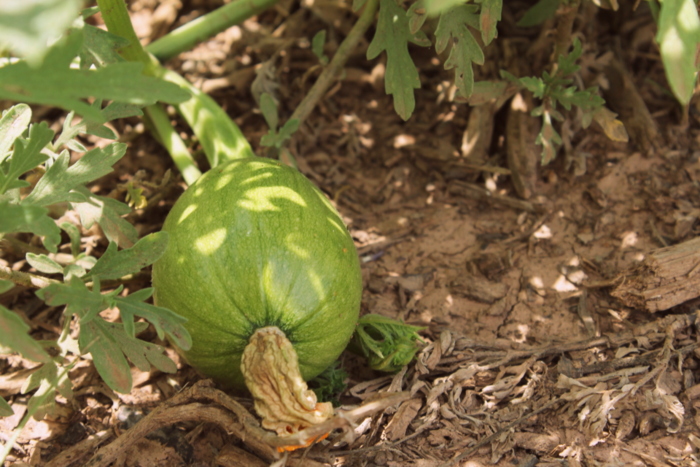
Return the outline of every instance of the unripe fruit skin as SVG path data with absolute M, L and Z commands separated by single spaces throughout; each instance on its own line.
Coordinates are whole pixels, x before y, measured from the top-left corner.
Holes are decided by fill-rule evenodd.
M 303 378 L 308 381 L 333 363 L 345 348 L 354 330 L 359 314 L 362 286 L 359 260 L 352 240 L 339 215 L 321 192 L 299 172 L 276 161 L 260 158 L 248 158 L 218 166 L 206 173 L 181 196 L 166 219 L 163 229 L 170 234 L 166 252 L 153 266 L 153 281 L 156 305 L 166 307 L 188 319 L 185 325 L 192 337 L 192 348 L 183 353 L 189 364 L 205 375 L 227 386 L 244 388 L 240 367 L 241 355 L 254 330 L 267 326 L 277 326 L 295 346 Z

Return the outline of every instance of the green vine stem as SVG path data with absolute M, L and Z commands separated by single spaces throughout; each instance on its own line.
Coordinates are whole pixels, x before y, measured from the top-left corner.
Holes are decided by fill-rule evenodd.
M 174 30 L 147 46 L 146 50 L 162 62 L 166 61 L 182 52 L 190 49 L 196 44 L 232 26 L 240 23 L 254 15 L 261 13 L 278 2 L 278 0 L 235 0 Z
M 202 175 L 186 145 L 177 132 L 170 123 L 170 119 L 165 110 L 158 103 L 145 108 L 144 113 L 147 118 L 145 123 L 159 141 L 168 151 L 174 163 L 181 173 L 187 185 L 191 185 Z
M 119 50 L 121 55 L 128 61 L 135 61 L 144 63 L 148 65 L 153 65 L 153 61 L 141 44 L 134 30 L 126 5 L 125 0 L 97 0 L 103 20 L 109 32 L 125 38 L 129 41 L 129 45 Z
M 0 280 L 8 280 L 18 285 L 30 288 L 43 288 L 52 284 L 56 284 L 61 282 L 38 275 L 13 270 L 4 266 L 0 266 Z
M 554 55 L 553 59 L 554 63 L 554 67 L 553 72 L 556 72 L 556 67 L 558 67 L 558 61 L 561 56 L 565 56 L 570 48 L 573 35 L 573 30 L 574 22 L 578 13 L 580 5 L 580 0 L 570 0 L 566 6 L 561 11 L 557 19 L 557 27 L 556 34 Z
M 290 119 L 299 119 L 300 126 L 313 110 L 319 101 L 329 88 L 343 68 L 349 57 L 371 24 L 373 24 L 378 7 L 379 0 L 368 0 L 360 17 L 348 35 L 338 48 L 334 56 L 327 67 L 326 67 L 302 101 L 295 110 Z
M 256 156 L 248 142 L 238 127 L 217 103 L 178 74 L 162 67 L 155 58 L 146 51 L 139 42 L 129 18 L 124 0 L 97 0 L 109 31 L 129 40 L 130 45 L 120 51 L 127 60 L 139 61 L 147 64 L 146 73 L 177 84 L 190 93 L 192 98 L 175 107 L 188 123 L 199 140 L 212 167 L 225 160 Z M 173 160 L 188 184 L 192 183 L 201 173 L 186 147 L 170 124 L 162 108 L 150 107 L 145 110 L 147 122 L 156 137 L 168 150 Z M 250 7 L 246 12 L 251 13 Z M 262 0 L 269 2 L 273 0 Z
M 185 120 L 198 138 L 212 168 L 225 161 L 243 158 L 252 157 L 256 155 L 240 129 L 220 106 L 208 95 L 196 87 L 176 72 L 160 67 L 158 77 L 180 86 L 191 94 L 192 98 L 176 106 L 180 114 Z

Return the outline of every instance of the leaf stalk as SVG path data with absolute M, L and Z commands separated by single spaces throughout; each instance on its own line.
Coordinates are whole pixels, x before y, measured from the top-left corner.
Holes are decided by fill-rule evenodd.
M 264 11 L 278 2 L 278 0 L 235 0 L 174 30 L 147 46 L 146 50 L 160 61 L 164 62 L 181 53 L 190 49 L 195 45 L 251 17 Z

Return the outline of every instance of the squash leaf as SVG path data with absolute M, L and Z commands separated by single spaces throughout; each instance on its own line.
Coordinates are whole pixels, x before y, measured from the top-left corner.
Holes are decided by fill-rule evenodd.
M 78 187 L 73 191 L 83 194 L 88 201 L 82 202 L 72 202 L 71 205 L 77 211 L 80 216 L 82 225 L 88 230 L 95 222 L 99 224 L 108 240 L 115 243 L 121 247 L 132 247 L 138 238 L 138 233 L 133 225 L 121 217 L 130 212 L 130 208 L 125 204 L 113 199 L 94 195 L 83 187 Z
M 479 19 L 482 38 L 485 45 L 489 45 L 497 35 L 497 24 L 501 19 L 503 0 L 482 0 Z
M 83 0 L 34 0 L 30 2 L 22 2 L 10 1 L 0 2 L 0 42 L 9 47 L 16 55 L 24 57 L 34 65 L 41 61 L 48 48 L 48 44 L 62 34 L 73 22 L 78 15 L 83 4 Z
M 24 357 L 35 362 L 45 363 L 51 360 L 49 356 L 44 349 L 40 346 L 38 342 L 29 336 L 28 332 L 30 328 L 17 314 L 0 305 L 0 328 L 2 331 L 0 334 L 0 347 L 9 349 L 19 353 Z
M 27 406 L 27 413 L 31 415 L 35 420 L 42 420 L 46 414 L 54 412 L 56 406 L 55 391 L 68 399 L 72 398 L 72 389 L 70 380 L 68 374 L 73 365 L 72 363 L 66 367 L 60 368 L 57 363 L 53 361 L 49 361 L 40 367 L 37 371 L 33 372 L 23 385 L 21 392 L 25 394 L 33 390 L 37 390 L 30 399 Z
M 0 195 L 4 194 L 10 189 L 28 186 L 27 182 L 23 180 L 18 180 L 20 176 L 44 162 L 49 157 L 41 152 L 54 136 L 54 133 L 45 122 L 30 126 L 28 138 L 19 137 L 14 140 L 14 149 L 8 161 L 5 159 L 0 167 Z
M 23 206 L 0 201 L 0 233 L 7 233 L 19 231 L 31 231 L 31 225 L 47 214 L 47 209 L 35 206 Z
M 414 90 L 421 87 L 419 75 L 408 50 L 408 42 L 423 46 L 429 45 L 429 41 L 420 30 L 415 35 L 410 32 L 408 18 L 405 11 L 393 0 L 380 0 L 379 16 L 375 35 L 367 50 L 367 59 L 371 60 L 377 57 L 381 52 L 386 51 L 387 57 L 385 80 L 385 92 L 393 97 L 395 110 L 403 120 L 409 120 L 415 108 Z
M 146 327 L 147 323 L 133 321 L 135 316 L 142 317 L 153 324 L 161 339 L 167 334 L 176 344 L 184 349 L 190 348 L 192 343 L 190 335 L 182 325 L 185 319 L 168 310 L 142 302 L 152 295 L 153 289 L 143 289 L 124 297 L 119 296 L 122 286 L 108 293 L 100 293 L 100 274 L 92 276 L 94 286 L 91 291 L 79 278 L 70 278 L 66 284 L 55 283 L 37 291 L 37 295 L 50 305 L 55 306 L 66 305 L 66 317 L 76 314 L 80 323 L 79 346 L 82 353 L 90 353 L 98 371 L 109 387 L 118 392 L 127 393 L 131 390 L 131 375 L 127 357 L 140 369 L 149 368 L 148 363 L 165 372 L 172 372 L 175 366 L 163 353 L 161 347 L 138 339 L 134 336 Z M 113 263 L 115 270 L 125 271 L 137 264 L 143 264 L 143 259 L 138 254 L 118 252 L 111 253 L 101 268 Z M 98 316 L 101 311 L 115 307 L 120 310 L 123 324 L 110 324 Z M 151 242 L 162 242 L 165 237 L 157 236 L 138 246 L 143 249 Z M 157 255 L 153 254 L 149 260 Z M 106 277 L 113 277 L 107 273 Z
M 113 143 L 104 148 L 96 148 L 91 150 L 75 163 L 68 168 L 70 157 L 67 151 L 61 154 L 39 181 L 34 189 L 22 204 L 44 206 L 68 200 L 75 200 L 71 195 L 71 191 L 75 188 L 85 184 L 112 172 L 112 166 L 126 153 L 126 143 Z
M 132 387 L 132 379 L 129 365 L 114 335 L 109 331 L 113 331 L 103 319 L 99 318 L 81 325 L 79 340 L 80 350 L 84 353 L 89 352 L 92 356 L 93 362 L 101 377 L 108 386 L 115 391 L 126 394 L 130 392 Z
M 111 242 L 106 250 L 96 263 L 86 277 L 98 277 L 102 280 L 117 279 L 129 274 L 137 272 L 156 261 L 164 252 L 167 244 L 168 236 L 167 232 L 157 232 L 142 238 L 132 247 L 118 251 L 116 243 Z
M 133 317 L 138 316 L 144 318 L 154 325 L 160 339 L 164 339 L 166 333 L 172 339 L 175 344 L 184 350 L 190 349 L 192 345 L 192 341 L 190 333 L 181 325 L 188 320 L 167 309 L 142 302 L 151 296 L 153 292 L 153 288 L 147 288 L 131 294 L 127 297 L 119 297 L 115 298 L 115 306 L 119 308 L 122 319 L 126 330 L 130 337 L 134 337 L 133 330 L 133 324 L 126 323 L 133 323 Z
M 468 98 L 473 90 L 474 80 L 472 63 L 483 64 L 485 59 L 483 52 L 467 26 L 478 28 L 480 19 L 478 13 L 478 7 L 474 5 L 459 5 L 442 14 L 435 32 L 436 38 L 436 51 L 441 54 L 451 42 L 452 47 L 444 66 L 446 70 L 455 68 L 455 82 L 462 96 Z
M 165 355 L 163 347 L 158 345 L 143 341 L 130 336 L 125 331 L 125 326 L 118 323 L 114 323 L 104 322 L 103 325 L 107 328 L 108 332 L 115 340 L 121 351 L 136 367 L 142 371 L 150 371 L 151 365 L 166 373 L 176 373 L 177 367 L 173 361 Z M 143 322 L 138 322 L 135 329 L 136 333 L 143 332 L 149 325 Z
M 143 74 L 144 64 L 133 62 L 119 62 L 94 70 L 78 70 L 70 68 L 70 62 L 80 51 L 83 40 L 83 31 L 75 29 L 70 34 L 51 48 L 40 66 L 33 68 L 25 61 L 20 61 L 0 67 L 0 99 L 60 107 L 77 113 L 91 120 L 101 123 L 105 122 L 104 116 L 96 109 L 83 100 L 91 97 L 145 106 L 160 101 L 171 103 L 180 103 L 190 98 L 190 94 L 176 85 Z
M 9 156 L 9 152 L 15 141 L 19 137 L 24 133 L 29 126 L 32 114 L 30 107 L 25 104 L 18 104 L 5 111 L 0 119 L 0 164 Z

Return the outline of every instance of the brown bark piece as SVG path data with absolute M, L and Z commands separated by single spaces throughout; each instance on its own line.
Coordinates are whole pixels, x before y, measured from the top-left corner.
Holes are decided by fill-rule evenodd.
M 534 195 L 538 174 L 537 166 L 538 160 L 538 151 L 535 141 L 537 137 L 538 130 L 536 129 L 537 119 L 529 115 L 533 107 L 531 99 L 529 103 L 521 94 L 517 94 L 511 102 L 506 123 L 506 146 L 508 165 L 511 172 L 511 179 L 518 194 L 524 199 L 528 199 Z
M 627 272 L 624 281 L 612 291 L 612 295 L 619 299 L 628 307 L 645 309 L 650 312 L 662 311 L 700 296 L 700 237 L 677 245 L 659 249 L 653 252 L 638 266 Z
M 497 110 L 495 102 L 490 102 L 480 106 L 473 107 L 470 112 L 467 128 L 463 134 L 462 143 L 462 155 L 470 160 L 470 162 L 482 164 L 488 160 L 488 152 L 492 141 L 494 126 L 494 116 Z

